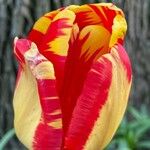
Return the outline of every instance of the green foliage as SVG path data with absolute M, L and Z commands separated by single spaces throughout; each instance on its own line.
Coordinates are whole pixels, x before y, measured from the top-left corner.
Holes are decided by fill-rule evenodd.
M 15 134 L 15 133 L 14 129 L 10 129 L 3 137 L 0 141 L 0 150 L 3 150 L 5 146 L 9 141 Z
M 150 118 L 148 114 L 148 111 L 145 106 L 142 106 L 140 111 L 137 110 L 132 107 L 131 106 L 128 110 L 128 120 L 127 117 L 125 117 L 119 129 L 118 130 L 116 135 L 112 141 L 107 148 L 107 150 L 145 150 L 149 150 L 150 148 Z

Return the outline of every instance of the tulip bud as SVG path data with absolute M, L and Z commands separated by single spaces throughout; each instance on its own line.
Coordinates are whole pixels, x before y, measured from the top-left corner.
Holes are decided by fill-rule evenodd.
M 26 39 L 15 39 L 14 52 L 20 64 L 14 97 L 15 127 L 17 135 L 23 144 L 29 149 L 60 150 L 99 150 L 104 149 L 111 140 L 115 133 L 123 117 L 127 104 L 132 81 L 132 71 L 129 58 L 123 46 L 124 37 L 126 32 L 127 26 L 122 10 L 110 3 L 101 3 L 97 4 L 88 4 L 80 6 L 73 5 L 50 12 L 41 17 L 34 25 Z

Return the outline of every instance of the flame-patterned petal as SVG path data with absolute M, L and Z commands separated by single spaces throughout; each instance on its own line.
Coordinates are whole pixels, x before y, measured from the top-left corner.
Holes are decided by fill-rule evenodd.
M 21 71 L 18 78 L 18 84 L 17 84 L 14 96 L 14 102 L 15 120 L 14 122 L 17 135 L 24 144 L 30 149 L 34 148 L 35 150 L 44 148 L 45 150 L 52 149 L 60 149 L 62 142 L 62 119 L 59 99 L 56 88 L 56 81 L 54 73 L 54 69 L 52 63 L 39 53 L 37 48 L 35 44 L 25 39 L 23 40 L 17 40 L 16 38 L 15 45 L 15 50 L 17 47 L 16 54 L 17 58 L 24 58 L 25 64 L 21 67 Z M 18 59 L 21 64 L 22 64 L 22 60 Z M 29 48 L 28 43 L 31 43 Z M 26 49 L 26 51 L 22 50 Z
M 88 150 L 94 149 L 93 150 L 103 149 L 111 139 L 115 132 L 121 120 L 126 108 L 127 104 L 128 97 L 131 85 L 131 67 L 129 59 L 125 51 L 122 46 L 119 44 L 114 46 L 111 50 L 110 54 L 106 54 L 99 58 L 92 66 L 86 78 L 82 92 L 78 99 L 75 107 L 73 113 L 66 138 L 65 141 L 65 148 L 71 150 L 79 150 L 83 149 Z

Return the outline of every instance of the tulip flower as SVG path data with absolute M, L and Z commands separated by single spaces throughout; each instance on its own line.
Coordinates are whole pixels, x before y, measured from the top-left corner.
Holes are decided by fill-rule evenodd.
M 80 6 L 73 5 L 50 12 L 41 17 L 34 25 L 26 39 L 15 39 L 14 44 L 14 52 L 19 63 L 19 69 L 13 103 L 14 107 L 14 124 L 17 136 L 20 140 L 28 149 L 41 150 L 102 150 L 110 142 L 122 119 L 127 105 L 132 79 L 132 73 L 130 61 L 128 55 L 123 47 L 123 43 L 127 26 L 122 10 L 110 3 L 101 3 L 99 4 L 88 4 Z

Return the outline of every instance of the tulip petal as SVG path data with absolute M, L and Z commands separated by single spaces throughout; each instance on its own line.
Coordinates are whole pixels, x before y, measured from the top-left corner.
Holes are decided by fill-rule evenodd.
M 95 25 L 99 23 L 100 23 L 99 18 L 88 6 L 89 5 L 75 6 L 71 6 L 73 5 L 69 6 L 68 5 L 68 9 L 72 11 L 76 14 L 76 18 L 75 21 L 78 25 L 81 31 L 85 26 L 90 25 Z
M 51 59 L 52 56 L 50 55 L 55 54 L 61 56 L 66 56 L 68 51 L 68 43 L 71 33 L 73 24 L 75 17 L 74 13 L 66 9 L 65 9 L 60 12 L 54 17 L 52 22 L 48 29 L 48 30 L 42 42 L 42 45 L 40 47 L 40 52 L 44 54 L 48 59 Z
M 113 21 L 112 32 L 111 38 L 110 40 L 109 47 L 110 47 L 114 46 L 117 42 L 121 44 L 123 44 L 124 39 L 126 32 L 127 28 L 127 24 L 125 18 L 121 15 L 116 15 Z
M 112 138 L 124 114 L 127 103 L 129 93 L 131 84 L 131 67 L 129 59 L 125 51 L 122 46 L 119 44 L 113 47 L 110 54 L 106 54 L 99 58 L 92 66 L 88 74 L 81 94 L 77 101 L 77 103 L 74 109 L 68 131 L 65 141 L 65 148 L 71 150 L 78 150 L 83 149 L 87 150 L 96 149 L 103 149 Z
M 64 67 L 68 50 L 69 44 L 68 44 L 71 34 L 73 24 L 75 17 L 75 15 L 72 11 L 65 9 L 61 11 L 53 18 L 53 19 L 42 41 L 42 45 L 41 43 L 38 47 L 41 54 L 42 54 L 49 60 L 54 64 L 55 72 L 58 84 L 58 90 L 60 89 L 61 83 L 63 79 L 64 71 Z
M 24 39 L 20 39 L 19 41 L 17 36 L 14 40 L 14 53 L 18 61 L 22 67 L 25 65 L 25 61 L 24 56 L 25 52 L 30 49 L 31 45 L 31 41 Z M 21 52 L 20 50 L 21 48 Z
M 41 117 L 41 109 L 37 86 L 36 84 L 36 80 L 30 70 L 28 66 L 25 65 L 23 69 L 20 66 L 20 72 L 18 78 L 17 85 L 15 91 L 13 100 L 14 114 L 14 125 L 16 133 L 19 139 L 27 148 L 32 149 L 32 143 L 35 132 L 36 129 L 40 121 Z
M 28 39 L 32 41 L 39 47 L 39 46 L 41 43 L 43 38 L 47 32 L 48 29 L 51 24 L 52 20 L 60 10 L 59 9 L 46 14 L 38 19 L 35 23 L 32 29 L 28 35 Z
M 77 7 L 72 6 L 72 5 L 67 8 L 71 10 L 76 14 L 76 19 L 75 21 L 78 25 L 81 31 L 85 26 L 92 25 L 100 25 L 104 26 L 107 30 L 111 32 L 112 30 L 112 26 L 114 17 L 118 14 L 124 16 L 122 11 L 114 5 L 111 3 L 105 4 L 107 3 L 102 3 L 98 4 L 88 4 L 80 6 L 75 6 Z
M 89 36 L 88 37 L 84 43 L 81 48 L 81 52 L 80 57 L 84 57 L 86 61 L 92 57 L 95 53 L 97 50 L 97 55 L 95 59 L 96 59 L 103 54 L 107 53 L 109 52 L 109 48 L 108 46 L 110 38 L 110 34 L 103 26 L 97 25 L 90 25 L 82 29 L 81 33 L 80 31 L 79 40 L 82 41 L 85 37 Z
M 66 133 L 72 114 L 72 112 L 76 103 L 77 99 L 81 92 L 87 73 L 89 70 L 93 61 L 94 61 L 100 56 L 103 54 L 108 52 L 110 50 L 108 49 L 110 33 L 103 27 L 95 25 L 91 25 L 84 28 L 83 28 L 81 32 L 79 33 L 78 27 L 76 24 L 73 29 L 72 37 L 69 45 L 69 52 L 67 58 L 65 67 L 64 78 L 62 86 L 60 93 L 60 99 L 62 108 L 63 118 L 63 126 Z M 105 35 L 106 39 L 103 39 L 103 35 Z
M 48 61 L 45 57 L 40 54 L 35 44 L 32 43 L 30 48 L 24 54 L 25 63 L 24 68 L 22 68 L 21 74 L 18 81 L 18 84 L 15 91 L 14 100 L 15 120 L 14 122 L 17 135 L 24 144 L 30 149 L 40 149 L 42 148 L 55 150 L 61 148 L 62 140 L 62 119 L 60 108 L 60 104 L 57 92 L 56 91 L 56 81 L 54 73 L 54 69 L 52 63 Z M 25 40 L 21 40 L 22 46 Z M 18 51 L 22 51 L 21 46 Z M 15 43 L 18 44 L 19 42 Z

